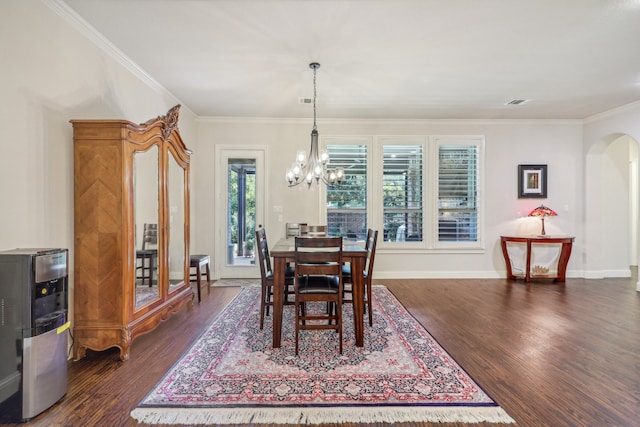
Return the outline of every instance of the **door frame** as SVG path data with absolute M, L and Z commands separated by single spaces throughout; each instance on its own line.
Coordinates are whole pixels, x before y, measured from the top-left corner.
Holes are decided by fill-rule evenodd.
M 260 224 L 264 224 L 266 200 L 267 176 L 266 172 L 267 156 L 267 147 L 260 145 L 223 145 L 215 146 L 215 184 L 214 188 L 216 201 L 214 210 L 215 232 L 215 245 L 214 249 L 217 278 L 260 278 L 260 272 L 258 264 L 248 265 L 228 265 L 227 260 L 228 245 L 227 240 L 227 217 L 229 196 L 227 192 L 228 188 L 228 160 L 232 158 L 248 158 L 256 160 L 256 227 Z

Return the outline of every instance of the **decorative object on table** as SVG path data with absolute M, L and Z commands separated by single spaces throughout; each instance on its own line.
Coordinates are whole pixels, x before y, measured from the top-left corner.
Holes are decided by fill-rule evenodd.
M 353 345 L 354 334 L 352 321 L 344 324 L 344 354 L 340 355 L 335 349 L 335 331 L 301 331 L 308 334 L 300 343 L 309 351 L 301 351 L 299 358 L 294 355 L 294 307 L 286 307 L 282 347 L 273 349 L 271 323 L 267 322 L 263 330 L 259 330 L 260 286 L 244 287 L 239 294 L 217 317 L 201 336 L 130 415 L 140 422 L 152 424 L 279 424 L 434 422 L 480 422 L 511 423 L 515 422 L 455 361 L 400 303 L 386 287 L 373 286 L 376 315 L 373 327 L 367 329 L 364 349 Z M 324 304 L 310 304 L 308 310 L 325 310 Z M 351 304 L 343 307 L 346 318 L 353 315 Z
M 302 227 L 307 226 L 307 224 L 305 223 L 286 223 L 286 232 L 285 237 L 288 238 L 293 237 L 300 236 L 302 231 Z
M 549 273 L 549 269 L 548 267 L 544 267 L 539 265 L 535 265 L 532 270 L 533 275 L 539 276 L 548 274 Z
M 308 65 L 313 71 L 313 86 L 314 90 L 313 99 L 313 126 L 311 134 L 311 146 L 308 159 L 304 150 L 298 151 L 296 158 L 291 167 L 286 172 L 286 177 L 289 187 L 296 186 L 305 182 L 310 189 L 314 179 L 319 186 L 320 180 L 327 185 L 333 185 L 342 181 L 344 175 L 344 171 L 341 167 L 334 170 L 328 170 L 329 156 L 325 150 L 319 153 L 318 144 L 318 133 L 316 123 L 316 73 L 321 64 L 314 62 Z
M 547 198 L 547 165 L 518 165 L 518 198 Z
M 540 205 L 531 211 L 528 215 L 530 217 L 540 217 L 542 223 L 541 236 L 546 236 L 545 227 L 545 222 L 544 224 L 545 217 L 552 216 L 557 216 L 557 213 L 552 209 L 543 205 Z
M 301 226 L 300 231 L 300 236 L 315 237 L 327 237 L 327 225 L 308 225 L 306 224 Z

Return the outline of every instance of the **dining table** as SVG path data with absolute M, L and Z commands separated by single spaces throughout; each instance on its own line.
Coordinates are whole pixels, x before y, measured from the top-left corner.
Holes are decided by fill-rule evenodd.
M 284 238 L 277 242 L 270 252 L 274 260 L 273 269 L 273 278 L 274 282 L 273 297 L 273 348 L 278 348 L 281 344 L 282 321 L 285 289 L 285 274 L 287 263 L 295 263 L 295 238 Z M 354 326 L 356 347 L 364 347 L 364 279 L 363 274 L 354 274 L 352 276 Z M 363 272 L 367 254 L 367 250 L 355 242 L 343 242 L 343 262 L 350 263 L 352 272 Z

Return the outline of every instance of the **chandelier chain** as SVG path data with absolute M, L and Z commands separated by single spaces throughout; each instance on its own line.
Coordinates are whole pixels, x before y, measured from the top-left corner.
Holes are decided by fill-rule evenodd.
M 317 67 L 313 67 L 313 89 L 314 87 L 313 96 L 313 130 L 317 130 L 316 123 L 316 100 L 317 96 L 316 81 L 316 77 Z

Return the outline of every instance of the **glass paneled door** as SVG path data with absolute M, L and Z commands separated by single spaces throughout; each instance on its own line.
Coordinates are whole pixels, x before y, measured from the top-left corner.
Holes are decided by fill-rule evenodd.
M 217 223 L 223 225 L 219 230 L 216 247 L 217 257 L 220 269 L 220 278 L 250 278 L 259 277 L 259 270 L 256 263 L 255 244 L 255 229 L 262 224 L 264 205 L 264 176 L 263 172 L 264 158 L 264 150 L 234 148 L 232 149 L 219 148 L 217 181 L 222 187 L 218 193 L 222 196 L 217 200 L 224 205 L 215 209 L 219 216 Z

